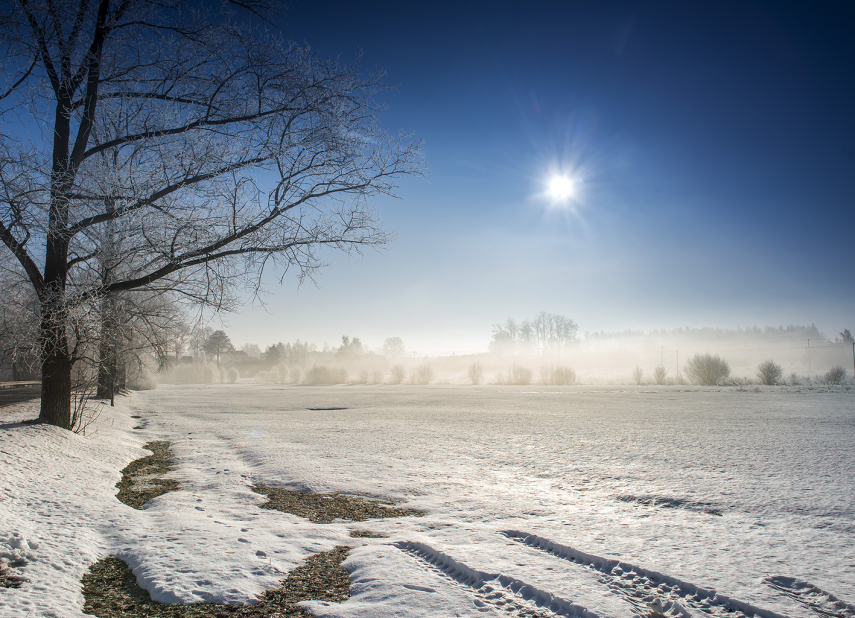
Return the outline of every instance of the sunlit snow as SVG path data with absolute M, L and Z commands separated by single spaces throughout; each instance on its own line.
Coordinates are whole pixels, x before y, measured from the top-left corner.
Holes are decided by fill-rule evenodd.
M 767 387 L 756 392 L 729 388 L 659 387 L 269 386 L 241 384 L 216 386 L 168 386 L 134 394 L 104 412 L 85 438 L 48 426 L 15 423 L 22 413 L 0 416 L 0 557 L 16 562 L 28 582 L 20 589 L 0 589 L 0 616 L 83 616 L 79 577 L 97 558 L 115 554 L 130 563 L 140 583 L 159 601 L 249 603 L 264 589 L 272 588 L 309 554 L 344 544 L 355 546 L 344 565 L 351 573 L 353 598 L 341 604 L 304 602 L 318 616 L 558 615 L 626 618 L 653 613 L 671 616 L 726 615 L 727 604 L 738 612 L 804 618 L 815 614 L 799 598 L 800 582 L 809 582 L 832 613 L 855 617 L 855 410 L 852 392 Z M 265 498 L 251 491 L 253 483 L 384 498 L 426 513 L 424 517 L 316 524 L 296 516 L 258 508 Z M 124 464 L 148 453 L 140 447 L 150 440 L 172 440 L 182 490 L 161 496 L 139 512 L 115 500 L 115 485 Z M 388 536 L 377 539 L 349 538 L 352 529 L 368 529 Z M 628 594 L 632 591 L 650 590 L 649 602 Z

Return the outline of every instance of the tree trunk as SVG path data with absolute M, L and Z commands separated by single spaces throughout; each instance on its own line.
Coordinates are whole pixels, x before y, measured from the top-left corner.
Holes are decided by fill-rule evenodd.
M 98 379 L 96 397 L 100 399 L 108 399 L 112 398 L 116 387 L 117 379 L 117 365 L 114 346 L 102 340 L 99 353 L 98 374 Z
M 98 379 L 96 397 L 103 399 L 112 399 L 117 385 L 118 374 L 117 370 L 118 360 L 118 346 L 116 329 L 114 325 L 115 304 L 109 296 L 102 301 L 102 310 L 98 368 Z
M 98 369 L 98 377 L 96 397 L 103 399 L 109 398 L 112 403 L 117 384 L 118 345 L 117 306 L 115 295 L 107 293 L 101 300 L 101 326 Z M 101 274 L 103 288 L 107 289 L 113 281 L 113 269 L 116 265 L 116 253 L 118 249 L 114 226 L 112 221 L 105 226 L 104 238 L 102 243 Z M 105 201 L 105 212 L 112 213 L 115 209 L 115 201 L 108 197 Z
M 58 345 L 65 342 L 65 336 L 61 335 L 61 342 L 53 342 L 50 350 L 44 357 L 42 364 L 42 376 L 41 405 L 39 421 L 71 430 L 71 375 L 72 363 L 65 345 Z

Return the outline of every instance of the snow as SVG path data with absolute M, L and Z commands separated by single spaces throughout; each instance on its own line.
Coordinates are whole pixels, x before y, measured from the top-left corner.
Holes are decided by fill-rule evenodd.
M 0 418 L 0 556 L 29 581 L 19 589 L 0 589 L 0 616 L 83 616 L 80 578 L 91 563 L 108 554 L 127 560 L 141 585 L 158 601 L 251 603 L 262 590 L 273 588 L 309 555 L 341 544 L 354 547 L 344 565 L 351 573 L 353 598 L 341 604 L 309 601 L 302 605 L 317 616 L 557 616 L 626 618 L 656 612 L 666 616 L 725 615 L 728 607 L 748 616 L 808 618 L 810 605 L 849 618 L 855 618 L 855 411 L 853 392 L 765 387 L 756 392 L 729 388 L 649 387 L 281 386 L 241 385 L 161 385 L 154 391 L 135 393 L 102 412 L 83 437 L 48 426 L 19 423 L 34 411 L 22 405 Z M 250 490 L 253 484 L 384 498 L 426 516 L 317 525 L 294 515 L 257 508 L 266 498 Z M 139 512 L 117 501 L 115 485 L 125 464 L 148 453 L 141 446 L 152 440 L 172 440 L 181 490 L 158 497 Z M 389 538 L 350 538 L 352 529 L 369 529 Z

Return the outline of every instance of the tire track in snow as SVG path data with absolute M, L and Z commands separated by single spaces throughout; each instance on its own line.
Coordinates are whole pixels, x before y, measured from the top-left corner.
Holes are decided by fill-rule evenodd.
M 598 571 L 603 577 L 602 582 L 612 590 L 621 594 L 640 613 L 658 617 L 700 618 L 706 616 L 720 618 L 787 618 L 781 614 L 749 604 L 661 573 L 636 566 L 629 563 L 588 554 L 539 536 L 520 531 L 510 530 L 501 533 L 518 542 L 580 566 Z
M 598 615 L 581 606 L 538 589 L 520 580 L 498 573 L 488 573 L 473 569 L 441 552 L 421 543 L 415 542 L 399 542 L 392 544 L 405 553 L 415 558 L 430 570 L 456 583 L 472 594 L 477 607 L 486 609 L 486 606 L 492 606 L 518 618 L 600 618 Z
M 855 618 L 855 605 L 843 601 L 832 594 L 808 582 L 794 578 L 781 576 L 774 576 L 766 579 L 767 585 L 800 603 L 824 618 Z

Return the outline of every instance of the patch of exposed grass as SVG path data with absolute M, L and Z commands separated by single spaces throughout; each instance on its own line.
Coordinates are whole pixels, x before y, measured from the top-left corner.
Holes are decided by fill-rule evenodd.
M 310 556 L 304 564 L 293 569 L 282 583 L 282 587 L 262 594 L 257 605 L 220 605 L 208 603 L 178 604 L 163 604 L 152 600 L 148 592 L 138 586 L 134 575 L 122 560 L 112 557 L 105 558 L 92 565 L 82 579 L 85 602 L 84 612 L 102 618 L 313 618 L 310 614 L 295 604 L 303 600 L 344 601 L 350 597 L 350 575 L 341 565 L 350 548 L 345 546 L 338 546 L 332 550 Z
M 115 485 L 119 490 L 116 496 L 119 500 L 135 509 L 141 510 L 148 501 L 163 494 L 180 489 L 180 485 L 176 480 L 158 478 L 174 469 L 174 465 L 168 461 L 174 456 L 170 450 L 171 442 L 165 441 L 152 441 L 144 446 L 154 454 L 133 461 L 122 470 L 122 479 Z
M 18 573 L 14 566 L 19 566 L 21 565 L 8 564 L 2 559 L 0 559 L 0 588 L 20 588 L 24 582 L 29 581 L 19 573 Z
M 381 534 L 368 530 L 364 530 L 354 529 L 349 532 L 349 536 L 355 538 L 387 538 L 386 535 Z
M 424 515 L 416 511 L 394 508 L 393 503 L 337 494 L 314 494 L 261 485 L 257 485 L 252 488 L 256 493 L 267 495 L 268 501 L 259 506 L 268 509 L 277 510 L 306 518 L 315 523 L 330 523 L 336 519 L 351 521 L 364 521 L 368 519 Z

